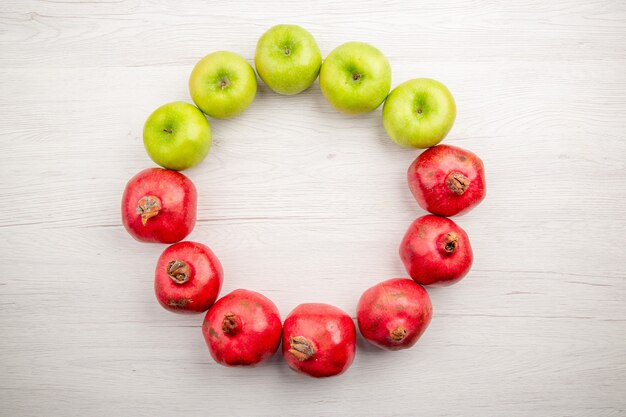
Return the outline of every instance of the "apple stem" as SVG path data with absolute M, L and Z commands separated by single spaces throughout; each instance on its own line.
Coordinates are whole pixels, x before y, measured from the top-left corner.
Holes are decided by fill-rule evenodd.
M 149 195 L 141 198 L 138 203 L 136 210 L 136 213 L 141 215 L 141 220 L 143 225 L 145 226 L 149 218 L 155 217 L 162 208 L 160 199 L 155 196 Z
M 225 334 L 230 335 L 234 335 L 239 332 L 241 324 L 241 319 L 235 314 L 231 312 L 227 312 L 224 316 L 222 326 L 222 330 Z
M 470 185 L 471 181 L 463 174 L 457 171 L 452 171 L 454 172 L 449 173 L 445 181 L 448 188 L 454 193 L 458 195 L 462 195 L 467 189 Z
M 221 90 L 222 88 L 222 90 L 230 85 L 230 81 L 228 78 L 224 77 L 220 79 L 219 86 Z
M 290 353 L 299 361 L 304 361 L 310 359 L 314 355 L 316 351 L 313 345 L 313 342 L 303 336 L 289 337 L 290 349 L 287 351 Z
M 361 78 L 361 74 L 357 73 L 353 73 L 352 75 L 352 79 L 355 81 L 357 81 Z
M 457 249 L 458 245 L 458 237 L 456 233 L 452 232 L 445 234 L 443 245 L 443 248 L 446 253 L 451 254 Z
M 185 262 L 181 260 L 174 260 L 169 262 L 167 266 L 167 272 L 169 276 L 175 283 L 180 285 L 185 283 L 189 281 L 190 275 L 190 270 L 189 265 Z

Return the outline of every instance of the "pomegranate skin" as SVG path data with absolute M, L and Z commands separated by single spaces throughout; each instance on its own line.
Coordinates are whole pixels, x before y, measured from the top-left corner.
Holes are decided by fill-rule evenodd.
M 184 175 L 176 171 L 157 168 L 149 168 L 140 172 L 130 179 L 124 191 L 121 204 L 123 225 L 131 236 L 137 240 L 143 242 L 172 243 L 182 240 L 193 230 L 196 220 L 197 193 L 194 184 Z
M 407 173 L 408 184 L 411 191 L 420 206 L 431 213 L 447 217 L 464 214 L 476 206 L 486 197 L 486 186 L 483 163 L 480 158 L 473 153 L 458 147 L 447 145 L 437 145 L 421 153 L 410 166 Z
M 154 286 L 157 299 L 161 306 L 170 311 L 180 313 L 200 313 L 205 311 L 213 305 L 219 294 L 223 280 L 223 272 L 222 267 L 218 259 L 208 246 L 195 242 L 187 241 L 169 246 L 160 256 L 156 266 Z
M 328 377 L 341 374 L 346 371 L 353 362 L 356 350 L 356 329 L 351 317 L 339 308 L 327 304 L 317 303 L 306 303 L 298 306 L 288 315 L 284 323 L 284 329 L 282 341 L 282 350 L 283 356 L 290 368 L 298 372 L 317 378 Z
M 359 329 L 364 338 L 378 347 L 389 350 L 399 350 L 413 347 L 428 326 L 432 317 L 432 305 L 427 291 L 420 285 L 410 279 L 402 278 L 394 278 L 379 283 L 368 289 L 362 295 L 357 306 L 357 318 Z
M 401 243 L 399 253 L 408 274 L 419 284 L 445 286 L 454 284 L 463 278 L 469 271 L 473 262 L 473 254 L 469 239 L 465 231 L 450 219 L 433 215 L 426 215 L 415 220 L 408 229 Z
M 272 357 L 278 349 L 280 343 L 282 328 L 282 324 L 279 312 L 275 304 L 266 297 L 256 292 L 243 289 L 237 289 L 218 300 L 206 314 L 202 328 L 203 335 L 212 358 L 218 363 L 227 366 L 254 366 Z

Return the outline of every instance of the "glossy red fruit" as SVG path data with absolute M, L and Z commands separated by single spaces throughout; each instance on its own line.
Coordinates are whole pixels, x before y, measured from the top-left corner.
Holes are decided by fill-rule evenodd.
M 431 213 L 447 217 L 465 213 L 469 211 L 483 200 L 486 194 L 486 187 L 483 163 L 480 158 L 471 152 L 454 146 L 446 145 L 437 145 L 425 151 L 416 158 L 409 168 L 407 175 L 409 187 L 415 198 L 420 206 Z
M 127 184 L 122 197 L 122 220 L 125 228 L 136 240 L 144 242 L 174 243 L 183 239 L 192 231 L 196 221 L 197 192 L 193 183 L 184 175 L 176 171 L 157 168 L 148 168 L 135 175 Z
M 356 331 L 352 318 L 339 308 L 327 304 L 315 303 L 300 304 L 289 314 L 284 323 L 284 328 L 282 344 L 282 353 L 289 366 L 295 371 L 318 378 L 338 375 L 347 370 L 353 361 L 356 349 Z
M 188 313 L 198 313 L 203 312 L 213 305 L 219 294 L 223 280 L 223 272 L 222 267 L 217 257 L 207 246 L 194 242 L 188 241 L 178 243 L 168 247 L 161 255 L 156 266 L 154 287 L 157 299 L 164 308 L 173 312 Z
M 445 286 L 453 284 L 462 279 L 470 269 L 473 261 L 473 254 L 468 236 L 464 230 L 451 220 L 444 217 L 432 215 L 426 215 L 415 220 L 408 229 L 400 245 L 400 256 L 409 275 L 417 282 L 423 285 L 436 285 Z
M 368 289 L 362 294 L 357 307 L 357 317 L 359 329 L 364 338 L 378 347 L 389 350 L 397 350 L 409 348 L 414 345 L 429 325 L 432 317 L 432 305 L 427 291 L 420 285 L 410 279 L 402 278 L 394 278 L 382 282 Z
M 202 328 L 205 340 L 211 355 L 216 362 L 226 366 L 250 366 L 258 364 L 270 358 L 278 349 L 280 342 L 282 327 L 281 319 L 277 308 L 273 302 L 264 296 L 256 292 L 242 289 L 238 289 L 219 299 L 207 313 Z

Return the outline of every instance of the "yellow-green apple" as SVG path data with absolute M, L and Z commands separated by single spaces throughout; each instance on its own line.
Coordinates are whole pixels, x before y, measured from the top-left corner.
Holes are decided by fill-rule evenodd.
M 241 56 L 232 52 L 224 51 L 219 51 L 207 55 L 196 64 L 192 71 L 189 81 L 189 88 L 191 96 L 196 105 L 206 114 L 215 118 L 227 118 L 236 116 L 245 110 L 253 101 L 256 95 L 257 85 L 256 75 L 251 65 Z
M 389 136 L 398 144 L 405 147 L 424 148 L 432 147 L 442 141 L 450 130 L 456 117 L 456 106 L 452 95 L 445 85 L 435 80 L 427 78 L 418 78 L 403 83 L 396 87 L 388 96 L 383 107 L 382 116 L 385 129 Z
M 389 92 L 391 84 L 391 68 L 386 58 L 380 50 L 366 43 L 358 42 L 347 42 L 334 49 L 323 62 L 320 73 L 320 87 L 323 94 L 332 106 L 338 110 L 348 114 L 357 114 L 369 112 L 377 108 L 385 99 Z
M 256 69 L 261 79 L 276 93 L 287 95 L 292 95 L 302 92 L 312 84 L 318 76 L 322 60 L 320 50 L 313 36 L 305 29 L 296 25 L 276 25 L 265 32 L 259 40 L 256 47 L 255 60 Z
M 211 145 L 211 131 L 209 123 L 205 116 L 196 106 L 183 102 L 172 102 L 159 107 L 149 116 L 144 125 L 143 134 L 143 140 L 146 151 L 152 160 L 163 167 L 174 170 L 183 170 L 199 164 L 206 157 Z

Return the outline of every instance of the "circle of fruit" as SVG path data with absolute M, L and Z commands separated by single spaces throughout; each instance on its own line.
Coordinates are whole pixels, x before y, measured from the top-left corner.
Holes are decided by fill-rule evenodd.
M 204 244 L 183 240 L 193 229 L 196 219 L 197 191 L 192 181 L 178 171 L 200 164 L 211 147 L 211 129 L 205 114 L 214 118 L 231 118 L 243 112 L 254 100 L 257 88 L 256 73 L 277 94 L 292 95 L 305 91 L 319 77 L 322 94 L 336 110 L 349 114 L 370 112 L 383 104 L 382 121 L 388 136 L 400 146 L 427 149 L 418 156 L 407 170 L 408 185 L 418 204 L 432 214 L 420 217 L 411 224 L 400 244 L 399 254 L 410 278 L 388 279 L 366 290 L 358 300 L 356 314 L 359 331 L 366 340 L 382 349 L 399 350 L 412 347 L 430 324 L 432 313 L 431 301 L 423 285 L 450 285 L 462 279 L 472 267 L 473 254 L 467 233 L 448 217 L 466 213 L 484 200 L 486 189 L 483 163 L 474 153 L 454 146 L 438 145 L 450 131 L 456 116 L 456 107 L 451 92 L 441 83 L 429 78 L 418 78 L 404 82 L 391 91 L 391 67 L 383 53 L 372 45 L 359 42 L 348 42 L 335 48 L 324 60 L 313 36 L 303 28 L 295 25 L 278 25 L 267 30 L 258 41 L 254 61 L 256 72 L 244 58 L 232 52 L 218 51 L 205 56 L 194 67 L 189 79 L 190 94 L 196 106 L 181 102 L 165 104 L 154 111 L 145 122 L 143 133 L 145 149 L 153 161 L 164 168 L 147 168 L 130 179 L 122 196 L 122 220 L 127 231 L 138 241 L 174 244 L 163 251 L 156 264 L 154 287 L 157 300 L 165 309 L 178 313 L 206 313 L 202 330 L 210 354 L 216 362 L 228 366 L 253 366 L 270 358 L 282 344 L 282 354 L 288 366 L 298 372 L 315 377 L 327 377 L 344 373 L 353 361 L 356 349 L 356 327 L 351 317 L 339 308 L 327 304 L 311 303 L 298 305 L 282 322 L 277 307 L 270 299 L 254 291 L 239 289 L 218 299 L 223 279 L 222 267 L 216 255 Z

